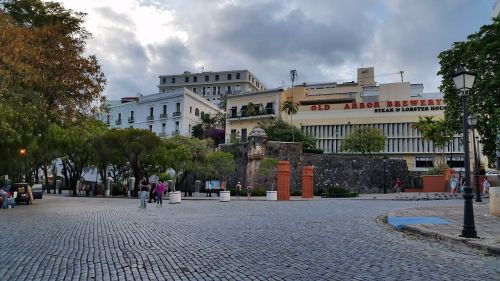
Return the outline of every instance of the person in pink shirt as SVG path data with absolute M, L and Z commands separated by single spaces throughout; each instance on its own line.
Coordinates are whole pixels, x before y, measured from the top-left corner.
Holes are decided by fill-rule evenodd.
M 160 180 L 157 185 L 156 190 L 156 194 L 157 198 L 156 203 L 161 206 L 162 204 L 162 197 L 165 190 L 165 185 L 162 180 Z

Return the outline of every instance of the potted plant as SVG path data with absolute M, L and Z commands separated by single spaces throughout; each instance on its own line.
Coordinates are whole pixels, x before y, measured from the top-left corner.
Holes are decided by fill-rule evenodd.
M 228 187 L 226 184 L 226 180 L 230 174 L 234 172 L 236 168 L 234 160 L 234 156 L 230 153 L 220 151 L 216 151 L 208 154 L 206 158 L 207 167 L 211 175 L 217 178 L 221 178 L 220 202 L 230 202 L 230 192 Z
M 277 170 L 278 160 L 269 157 L 265 157 L 261 162 L 258 169 L 258 173 L 263 179 L 264 180 L 267 178 L 271 178 L 270 186 L 269 186 L 267 191 L 266 194 L 266 199 L 270 201 L 276 201 L 277 199 L 277 191 L 274 189 L 276 181 L 276 176 Z
M 448 167 L 445 163 L 441 163 L 436 167 L 431 168 L 423 174 L 423 192 L 445 192 L 446 190 L 447 173 Z

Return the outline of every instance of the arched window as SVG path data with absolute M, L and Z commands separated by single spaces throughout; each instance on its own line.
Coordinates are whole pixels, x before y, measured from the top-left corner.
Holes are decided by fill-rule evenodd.
M 204 118 L 205 113 L 202 111 L 201 112 L 201 118 Z
M 199 110 L 197 107 L 195 110 L 195 115 L 198 116 L 199 116 Z

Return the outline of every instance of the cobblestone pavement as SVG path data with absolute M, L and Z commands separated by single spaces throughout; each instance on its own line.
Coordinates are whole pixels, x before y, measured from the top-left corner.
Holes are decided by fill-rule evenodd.
M 139 208 L 139 199 L 70 198 L 55 196 L 47 196 L 32 206 L 20 206 L 10 210 L 0 210 L 0 242 L 0 280 L 477 280 L 500 280 L 500 259 L 466 248 L 449 246 L 392 230 L 376 221 L 376 217 L 392 210 L 422 206 L 436 206 L 445 202 L 438 201 L 337 200 L 333 199 L 281 202 L 251 201 L 233 201 L 226 203 L 211 200 L 185 201 L 177 205 L 168 205 L 158 208 L 152 203 L 144 210 Z M 459 204 L 463 202 L 452 200 L 445 204 Z

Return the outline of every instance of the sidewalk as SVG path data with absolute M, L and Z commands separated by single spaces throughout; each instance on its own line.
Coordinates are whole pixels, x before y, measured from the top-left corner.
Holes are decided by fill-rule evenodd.
M 464 205 L 460 205 L 427 207 L 423 207 L 406 209 L 390 212 L 386 216 L 407 217 L 438 217 L 447 221 L 450 224 L 416 224 L 404 225 L 403 231 L 418 234 L 422 236 L 441 241 L 453 246 L 459 245 L 463 245 L 477 249 L 485 253 L 496 256 L 500 256 L 500 217 L 491 216 L 489 210 L 489 199 L 483 199 L 483 203 L 478 203 L 474 202 L 474 212 L 475 226 L 479 239 L 465 238 L 460 237 L 463 225 L 464 211 Z

